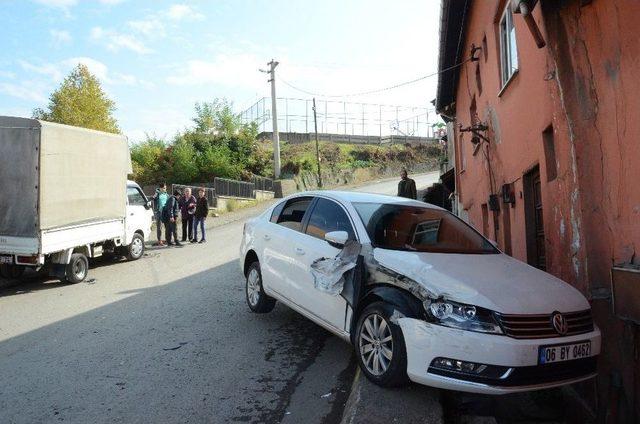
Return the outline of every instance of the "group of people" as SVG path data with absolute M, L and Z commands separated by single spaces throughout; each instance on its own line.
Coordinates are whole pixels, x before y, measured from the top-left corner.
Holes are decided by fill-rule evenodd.
M 198 198 L 192 195 L 190 188 L 185 188 L 183 193 L 175 189 L 172 196 L 167 192 L 166 183 L 160 183 L 157 188 L 153 200 L 153 207 L 157 229 L 157 241 L 156 245 L 181 246 L 183 242 L 198 243 L 206 243 L 205 221 L 208 215 L 209 207 L 204 188 L 198 189 Z M 177 221 L 181 220 L 182 238 L 178 241 L 177 230 Z M 163 226 L 165 230 L 165 240 L 162 239 L 162 230 Z M 202 235 L 198 241 L 198 226 Z

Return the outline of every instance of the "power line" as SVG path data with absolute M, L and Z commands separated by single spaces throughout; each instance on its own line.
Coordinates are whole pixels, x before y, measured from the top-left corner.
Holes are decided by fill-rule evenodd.
M 313 92 L 299 88 L 288 82 L 281 77 L 280 80 L 286 85 L 295 90 L 308 95 L 326 98 L 336 98 L 353 97 L 374 94 L 395 89 L 404 86 L 409 85 L 454 69 L 461 66 L 472 59 L 469 58 L 448 68 L 408 81 L 382 88 L 355 93 L 336 95 L 330 95 Z

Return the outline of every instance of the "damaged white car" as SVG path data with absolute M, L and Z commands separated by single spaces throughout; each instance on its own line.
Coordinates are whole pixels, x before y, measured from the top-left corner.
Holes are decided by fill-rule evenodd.
M 502 253 L 474 229 L 447 211 L 418 201 L 363 193 L 324 191 L 304 193 L 288 197 L 245 225 L 239 262 L 246 279 L 246 298 L 251 311 L 267 313 L 280 301 L 325 328 L 353 344 L 362 370 L 371 381 L 382 386 L 395 386 L 411 381 L 440 388 L 481 393 L 498 394 L 547 388 L 582 381 L 595 376 L 597 356 L 600 352 L 601 334 L 593 322 L 588 301 L 569 284 Z

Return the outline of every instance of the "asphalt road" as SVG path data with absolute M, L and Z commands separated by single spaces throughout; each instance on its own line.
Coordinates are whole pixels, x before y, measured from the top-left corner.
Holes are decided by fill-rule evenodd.
M 181 248 L 150 248 L 144 258 L 135 262 L 93 262 L 88 281 L 74 286 L 35 276 L 19 285 L 0 290 L 0 423 L 69 422 L 73 423 L 224 422 L 274 423 L 278 422 L 339 423 L 356 369 L 350 346 L 282 305 L 278 305 L 272 313 L 264 315 L 251 314 L 245 303 L 243 278 L 238 265 L 238 250 L 244 219 L 209 230 L 207 245 L 185 245 Z M 358 188 L 362 191 L 395 194 L 397 181 L 389 181 Z M 415 177 L 419 189 L 438 178 L 435 174 Z

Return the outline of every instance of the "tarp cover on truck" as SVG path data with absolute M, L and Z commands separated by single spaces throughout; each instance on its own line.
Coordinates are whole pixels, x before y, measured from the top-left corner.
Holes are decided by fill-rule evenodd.
M 38 179 L 40 126 L 37 121 L 27 119 L 0 117 L 0 206 L 0 235 L 18 237 L 36 237 L 37 233 Z
M 127 174 L 131 172 L 131 164 L 126 137 L 119 135 L 29 119 L 0 117 L 0 197 L 5 208 L 0 216 L 0 235 L 31 237 L 38 231 L 110 218 L 124 218 L 125 208 Z

